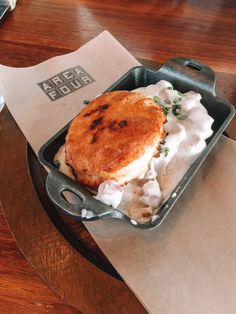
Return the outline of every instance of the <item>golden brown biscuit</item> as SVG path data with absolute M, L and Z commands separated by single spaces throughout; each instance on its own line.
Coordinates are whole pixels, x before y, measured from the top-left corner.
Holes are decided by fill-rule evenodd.
M 99 96 L 89 103 L 72 122 L 69 128 L 66 138 L 66 161 L 74 170 L 77 181 L 82 183 L 91 187 L 96 187 L 104 181 L 108 179 L 113 179 L 122 184 L 140 176 L 144 175 L 147 170 L 148 164 L 153 156 L 157 151 L 160 143 L 163 139 L 165 135 L 164 130 L 164 125 L 166 118 L 162 110 L 151 98 L 138 93 L 125 91 L 115 91 Z

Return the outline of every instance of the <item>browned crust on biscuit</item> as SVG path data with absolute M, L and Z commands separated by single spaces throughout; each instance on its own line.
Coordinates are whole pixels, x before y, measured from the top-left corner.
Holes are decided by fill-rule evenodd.
M 165 134 L 163 126 L 166 120 L 166 118 L 162 110 L 151 98 L 138 93 L 125 91 L 115 91 L 99 96 L 88 104 L 72 122 L 69 128 L 66 138 L 66 161 L 74 170 L 78 181 L 90 186 L 97 186 L 107 179 L 115 179 L 116 172 L 128 165 L 133 161 L 141 157 L 144 153 L 145 148 L 164 139 Z

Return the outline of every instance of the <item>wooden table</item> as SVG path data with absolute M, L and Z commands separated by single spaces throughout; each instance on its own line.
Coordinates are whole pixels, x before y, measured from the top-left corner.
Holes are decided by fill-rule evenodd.
M 211 1 L 107 1 L 100 2 L 92 0 L 84 1 L 70 0 L 66 1 L 58 0 L 18 0 L 16 9 L 12 12 L 0 27 L 0 63 L 7 65 L 19 67 L 34 65 L 51 57 L 73 51 L 107 28 L 135 57 L 161 63 L 175 56 L 187 56 L 198 60 L 211 66 L 217 73 L 219 94 L 229 99 L 232 103 L 236 104 L 235 84 L 236 80 L 236 4 L 234 0 L 228 1 L 219 0 Z M 4 219 L 2 210 L 0 216 L 0 313 L 79 313 L 80 311 L 70 306 L 45 284 L 27 262 L 15 242 Z M 236 139 L 236 124 L 235 119 L 227 131 L 232 138 Z M 7 109 L 0 114 L 0 133 L 6 122 Z M 13 120 L 8 119 L 8 129 L 17 132 Z M 81 297 L 81 306 L 76 306 L 80 310 L 86 308 Z M 25 144 L 23 141 L 18 143 L 20 151 Z M 30 200 L 37 200 L 35 196 L 29 195 Z M 96 312 L 108 313 L 105 309 Z M 9 190 L 9 198 L 14 197 Z M 5 148 L 1 147 L 1 156 Z M 11 175 L 14 176 L 14 168 Z

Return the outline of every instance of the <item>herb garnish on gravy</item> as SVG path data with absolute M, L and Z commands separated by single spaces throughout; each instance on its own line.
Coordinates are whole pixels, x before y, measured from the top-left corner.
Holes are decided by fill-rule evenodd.
M 166 134 L 158 150 L 159 154 L 151 159 L 148 169 L 145 175 L 137 179 L 131 180 L 128 184 L 120 185 L 114 180 L 107 180 L 100 184 L 98 189 L 98 193 L 95 198 L 107 204 L 111 204 L 128 214 L 131 218 L 143 222 L 151 219 L 153 215 L 157 213 L 162 203 L 166 201 L 170 196 L 173 190 L 189 168 L 201 153 L 206 146 L 205 140 L 212 135 L 212 127 L 213 120 L 208 114 L 206 109 L 201 103 L 201 95 L 192 91 L 183 94 L 173 89 L 172 85 L 168 82 L 162 80 L 156 84 L 136 89 L 135 92 L 143 94 L 153 99 L 157 106 L 161 107 L 168 120 L 164 126 Z M 109 130 L 116 130 L 117 127 L 123 131 L 129 126 L 128 120 L 111 120 L 108 126 Z M 62 147 L 55 158 L 59 160 L 60 164 L 60 170 L 63 171 L 62 159 L 58 158 L 60 154 L 64 156 L 64 151 Z M 97 118 L 92 121 L 92 129 L 103 122 Z M 99 107 L 99 113 L 103 114 L 109 106 Z M 91 142 L 96 143 L 97 138 L 93 137 Z M 91 111 L 86 117 L 93 113 Z

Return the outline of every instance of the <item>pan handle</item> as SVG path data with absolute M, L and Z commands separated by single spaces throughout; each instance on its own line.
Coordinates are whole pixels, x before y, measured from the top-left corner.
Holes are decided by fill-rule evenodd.
M 74 217 L 79 220 L 87 221 L 91 221 L 110 217 L 111 218 L 123 218 L 121 213 L 111 206 L 106 205 L 92 197 L 92 193 L 88 191 L 88 190 L 60 172 L 58 171 L 53 171 L 48 174 L 46 181 L 46 190 L 49 197 L 53 204 L 65 213 Z M 63 196 L 63 192 L 68 191 L 77 196 L 76 200 L 76 204 L 72 204 L 73 200 L 68 200 Z
M 201 90 L 209 92 L 215 96 L 215 85 L 216 81 L 215 76 L 215 72 L 208 66 L 196 60 L 190 58 L 180 57 L 175 58 L 171 59 L 165 64 L 162 67 L 163 70 L 171 75 L 175 74 L 177 80 L 179 75 L 181 76 L 180 79 L 183 79 L 183 76 L 185 76 L 187 82 L 191 81 L 194 87 L 198 87 L 201 92 Z

